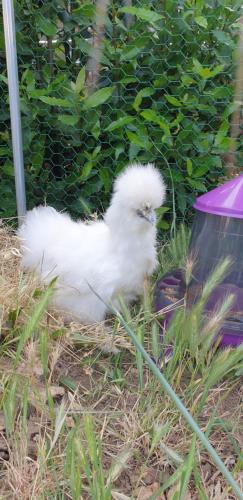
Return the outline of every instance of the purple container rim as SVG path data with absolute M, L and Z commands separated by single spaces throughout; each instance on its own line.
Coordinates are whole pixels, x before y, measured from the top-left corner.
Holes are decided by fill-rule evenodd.
M 220 336 L 220 340 L 219 345 L 223 348 L 224 347 L 236 348 L 242 345 L 243 343 L 243 335 L 235 334 L 234 332 L 230 332 L 223 324 L 221 328 L 215 337 L 215 341 Z M 166 327 L 167 323 L 169 323 L 173 315 L 173 311 L 170 311 L 170 312 L 166 314 L 162 322 L 161 323 L 161 328 Z
M 235 331 L 230 329 L 230 328 L 227 324 L 223 323 L 218 333 L 214 338 L 220 337 L 219 344 L 221 348 L 225 348 L 229 347 L 232 348 L 236 348 L 243 345 L 243 332 Z M 174 312 L 172 309 L 166 312 L 162 313 L 163 310 L 160 305 L 159 296 L 156 296 L 154 302 L 154 308 L 156 312 L 160 312 L 163 314 L 163 318 L 160 324 L 160 332 L 164 328 L 169 324 L 173 316 Z M 180 274 L 180 269 L 175 269 L 177 270 L 172 270 L 170 274 L 162 276 L 158 283 L 162 281 L 167 279 L 167 282 L 176 275 Z M 158 291 L 158 295 L 163 294 L 163 290 L 159 289 Z
M 223 347 L 227 348 L 228 347 L 234 347 L 236 348 L 242 345 L 242 340 L 231 334 L 227 333 L 219 332 L 218 336 L 220 336 L 220 346 Z
M 193 206 L 193 208 L 199 211 L 210 214 L 221 216 L 234 218 L 243 219 L 243 212 L 236 211 L 227 209 L 228 208 L 223 208 L 217 209 L 217 207 L 213 208 L 208 207 L 210 206 L 201 205 L 199 201 L 196 201 Z

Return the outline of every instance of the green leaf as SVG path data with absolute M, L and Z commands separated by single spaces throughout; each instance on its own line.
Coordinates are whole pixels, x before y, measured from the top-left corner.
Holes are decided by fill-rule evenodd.
M 206 164 L 201 164 L 203 165 L 198 166 L 193 173 L 193 178 L 203 177 L 209 170 L 210 169 L 210 165 Z
M 44 158 L 45 148 L 46 137 L 45 135 L 41 135 L 41 137 L 39 137 L 38 141 L 34 142 L 30 152 L 32 152 L 31 163 L 34 169 L 34 173 L 36 176 L 39 172 L 42 166 Z
M 8 156 L 9 152 L 9 148 L 7 146 L 4 146 L 0 147 L 0 157 L 4 157 Z
M 207 19 L 203 16 L 196 16 L 195 18 L 195 22 L 200 26 L 206 28 L 208 27 Z
M 221 144 L 226 136 L 228 132 L 229 128 L 229 123 L 227 121 L 223 121 L 215 138 L 215 146 L 217 146 Z
M 184 117 L 184 113 L 183 115 L 179 110 L 179 112 L 174 120 L 170 123 L 170 127 L 178 127 L 179 123 L 180 124 Z
M 231 38 L 228 33 L 223 32 L 223 31 L 216 30 L 212 32 L 214 33 L 213 34 L 218 41 L 219 42 L 226 45 L 230 46 L 234 43 L 232 39 Z
M 158 114 L 154 110 L 150 109 L 147 109 L 141 112 L 141 116 L 147 120 L 147 121 L 159 124 L 160 120 L 160 118 Z
M 191 76 L 187 75 L 183 75 L 181 78 L 181 80 L 184 86 L 187 87 L 194 83 L 195 83 L 195 81 Z
M 120 83 L 124 85 L 127 85 L 131 83 L 137 83 L 137 81 L 138 81 L 136 77 L 124 77 L 126 78 L 121 78 Z
M 131 162 L 137 158 L 139 151 L 140 153 L 141 148 L 140 146 L 135 144 L 135 143 L 130 142 L 128 156 L 129 157 L 129 161 Z
M 165 213 L 169 211 L 170 209 L 170 208 L 166 206 L 161 206 L 163 207 L 158 207 L 160 208 L 156 209 L 156 213 L 158 217 L 163 215 Z
M 28 96 L 32 98 L 37 98 L 38 100 L 41 96 L 45 96 L 47 92 L 47 89 L 37 89 L 31 90 L 27 89 Z
M 114 87 L 105 87 L 103 88 L 98 90 L 88 97 L 87 98 L 84 102 L 85 108 L 88 109 L 96 107 L 102 104 L 107 101 L 112 94 L 114 89 Z
M 0 74 L 0 81 L 1 81 L 7 85 L 8 85 L 8 81 L 7 77 L 6 77 L 2 74 Z
M 168 222 L 164 220 L 160 220 L 159 222 L 158 220 L 157 227 L 160 230 L 165 230 L 169 229 L 170 225 Z
M 117 160 L 119 157 L 124 151 L 124 149 L 125 149 L 123 144 L 119 144 L 116 146 L 115 153 L 115 159 Z
M 170 134 L 170 130 L 168 125 L 162 116 L 161 116 L 153 110 L 152 109 L 148 109 L 141 112 L 141 116 L 147 120 L 147 121 L 155 123 L 159 125 L 162 130 L 164 130 L 165 133 L 168 137 Z
M 132 59 L 136 58 L 137 55 L 144 49 L 145 45 L 143 46 L 130 45 L 126 47 L 125 47 L 122 52 L 120 57 L 121 61 L 129 61 Z
M 96 140 L 99 138 L 101 131 L 100 124 L 100 120 L 98 119 L 95 123 L 91 130 L 92 135 L 94 136 Z
M 224 66 L 225 65 L 218 65 L 213 68 L 207 67 L 203 67 L 198 60 L 194 58 L 193 60 L 193 64 L 194 66 L 192 69 L 194 72 L 200 76 L 205 79 L 212 78 L 218 74 L 223 70 Z
M 210 68 L 201 68 L 200 72 L 198 74 L 202 77 L 206 79 L 210 78 L 212 75 Z
M 139 148 L 148 150 L 150 149 L 152 145 L 149 141 L 147 137 L 143 136 L 140 137 L 136 134 L 132 132 L 128 131 L 126 131 L 127 136 L 130 142 L 135 145 L 141 147 Z
M 173 96 L 169 95 L 165 95 L 166 100 L 171 104 L 174 106 L 178 107 L 182 105 L 180 101 L 178 99 Z
M 128 115 L 121 117 L 113 122 L 104 130 L 109 131 L 113 131 L 117 129 L 121 128 L 126 125 L 134 121 L 135 118 L 131 116 Z
M 135 59 L 137 55 L 139 55 L 144 48 L 148 45 L 150 39 L 146 36 L 138 36 L 132 42 L 123 45 L 123 48 L 120 53 L 120 60 L 123 61 L 127 61 L 131 62 L 131 59 Z
M 41 31 L 43 33 L 47 36 L 55 36 L 57 30 L 56 25 L 52 23 L 49 19 L 41 15 L 37 17 L 36 21 L 37 27 L 37 31 Z
M 29 90 L 33 90 L 35 87 L 35 77 L 34 72 L 27 68 L 22 75 L 21 80 L 21 84 L 25 83 L 25 81 Z
M 153 95 L 155 91 L 155 89 L 148 87 L 144 87 L 146 88 L 141 89 L 138 93 L 134 101 L 133 105 L 132 105 L 135 110 L 138 111 L 143 98 L 143 97 L 147 97 Z
M 78 95 L 84 87 L 85 85 L 85 67 L 83 67 L 79 72 L 76 81 L 75 87 L 75 91 Z
M 7 160 L 1 168 L 5 175 L 6 174 L 7 176 L 14 177 L 15 174 L 14 173 L 13 163 L 8 160 Z
M 178 207 L 180 212 L 184 215 L 185 211 L 187 207 L 187 194 L 184 187 L 182 183 L 180 184 L 178 184 L 177 193 L 176 192 Z
M 215 171 L 215 169 L 221 169 L 222 167 L 222 161 L 220 157 L 218 156 L 213 156 L 210 151 L 210 156 L 205 157 L 204 162 L 208 164 L 206 165 L 209 165 L 209 168 Z
M 82 171 L 80 176 L 80 180 L 82 181 L 86 180 L 89 176 L 94 166 L 94 162 L 91 160 L 89 161 L 87 161 L 83 166 Z
M 204 133 L 206 134 L 200 133 L 194 140 L 193 138 L 193 143 L 199 153 L 205 153 L 209 152 L 213 144 L 214 139 L 214 135 L 209 133 Z
M 97 145 L 93 151 L 91 155 L 91 157 L 92 159 L 96 158 L 99 153 L 101 149 L 101 145 Z
M 188 182 L 192 188 L 200 192 L 206 192 L 207 190 L 207 189 L 204 183 L 200 181 L 194 179 L 188 178 L 187 177 Z
M 190 177 L 191 177 L 193 168 L 192 165 L 192 161 L 188 158 L 187 157 L 186 164 L 187 172 L 189 176 Z
M 93 4 L 90 2 L 85 3 L 77 2 L 77 7 L 72 9 L 72 16 L 76 17 L 76 21 L 79 22 L 80 22 L 80 18 L 81 20 L 85 19 L 84 23 L 86 20 L 92 21 L 94 17 L 95 13 L 95 4 Z M 64 1 L 63 3 L 63 7 L 65 5 Z
M 72 103 L 66 99 L 64 99 L 53 97 L 43 96 L 39 96 L 39 99 L 43 102 L 49 105 L 54 106 L 70 108 L 72 107 Z
M 207 94 L 211 96 L 214 100 L 228 98 L 231 96 L 231 89 L 227 86 L 219 86 L 207 92 Z
M 142 8 L 136 7 L 130 6 L 132 7 L 123 7 L 119 9 L 119 12 L 122 13 L 130 14 L 135 16 L 139 19 L 148 22 L 152 24 L 163 19 L 165 17 L 152 10 L 146 8 Z
M 79 120 L 79 116 L 75 115 L 74 115 L 60 114 L 62 115 L 58 115 L 58 120 L 62 122 L 62 123 L 66 125 L 73 126 L 77 124 Z
M 104 187 L 106 192 L 109 192 L 110 189 L 112 184 L 112 178 L 109 171 L 105 168 L 101 169 L 101 170 L 99 175 Z

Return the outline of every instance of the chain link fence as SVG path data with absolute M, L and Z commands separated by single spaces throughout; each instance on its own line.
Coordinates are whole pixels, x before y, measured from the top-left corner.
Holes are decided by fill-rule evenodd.
M 239 111 L 233 139 L 231 135 L 234 106 L 239 110 L 242 103 L 234 103 L 236 64 L 240 56 L 236 49 L 242 10 L 241 1 L 193 0 L 137 1 L 133 0 L 104 2 L 61 0 L 19 0 L 15 5 L 16 32 L 27 205 L 28 210 L 38 204 L 47 203 L 61 210 L 66 209 L 75 217 L 103 211 L 107 206 L 114 177 L 131 161 L 154 162 L 162 171 L 169 187 L 166 205 L 161 212 L 160 229 L 170 228 L 171 219 L 190 217 L 190 208 L 196 195 L 217 184 L 219 178 L 225 175 L 225 167 L 232 172 L 232 157 L 235 169 L 240 166 L 242 157 L 242 116 Z M 7 78 L 3 27 L 1 23 L 0 30 L 0 98 L 1 114 L 0 137 L 0 175 L 1 217 L 15 217 L 16 210 Z

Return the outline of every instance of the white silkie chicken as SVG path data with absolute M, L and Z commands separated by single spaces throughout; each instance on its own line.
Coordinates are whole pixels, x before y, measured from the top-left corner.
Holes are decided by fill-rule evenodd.
M 70 318 L 77 319 L 84 323 L 91 323 L 103 320 L 107 312 L 106 304 L 112 303 L 116 306 L 120 295 L 128 303 L 142 293 L 144 278 L 152 273 L 156 266 L 156 219 L 155 210 L 163 203 L 165 196 L 165 186 L 159 171 L 151 164 L 144 165 L 135 164 L 126 168 L 115 181 L 111 203 L 102 221 L 93 222 L 73 221 L 68 214 L 58 212 L 52 207 L 40 206 L 27 213 L 24 222 L 18 232 L 22 242 L 22 264 L 27 271 L 36 271 L 44 283 L 49 283 L 54 277 L 58 277 L 53 299 L 53 306 L 65 313 Z

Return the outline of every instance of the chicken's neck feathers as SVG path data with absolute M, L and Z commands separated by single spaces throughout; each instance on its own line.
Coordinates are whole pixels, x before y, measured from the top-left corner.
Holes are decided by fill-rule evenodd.
M 105 222 L 109 229 L 110 237 L 110 242 L 112 250 L 116 255 L 119 260 L 134 262 L 134 260 L 146 259 L 146 255 L 153 253 L 156 243 L 156 227 L 148 223 L 141 224 L 140 219 L 136 220 L 134 217 L 130 217 L 128 213 L 122 212 L 118 215 L 115 210 L 111 210 L 114 207 L 110 207 L 105 215 Z

